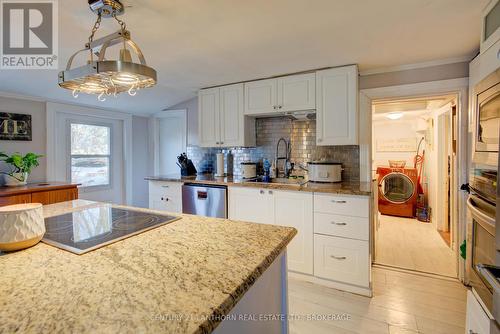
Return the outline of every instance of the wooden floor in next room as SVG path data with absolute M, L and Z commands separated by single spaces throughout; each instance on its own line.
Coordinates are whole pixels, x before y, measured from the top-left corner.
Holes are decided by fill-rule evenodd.
M 451 277 L 457 277 L 457 260 L 453 251 L 446 243 L 440 235 L 432 223 L 424 223 L 414 219 L 405 218 L 382 215 L 379 215 L 380 225 L 377 232 L 375 262 L 379 264 Z
M 290 321 L 290 334 L 304 333 L 325 334 L 369 333 L 379 334 L 413 334 L 417 333 L 432 334 L 456 334 L 465 332 L 466 304 L 466 288 L 457 280 L 453 279 L 429 277 L 377 267 L 373 269 L 373 284 L 374 294 L 373 298 L 369 298 L 294 279 L 289 279 L 289 311 L 297 320 Z M 312 321 L 298 316 L 311 315 L 319 316 L 333 314 L 347 314 L 349 319 L 325 320 Z

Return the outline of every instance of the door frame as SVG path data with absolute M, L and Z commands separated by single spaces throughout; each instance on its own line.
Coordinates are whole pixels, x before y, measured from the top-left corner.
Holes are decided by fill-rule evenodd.
M 94 118 L 97 120 L 117 120 L 123 122 L 123 175 L 124 183 L 122 191 L 127 205 L 132 205 L 133 184 L 132 165 L 132 115 L 105 109 L 92 108 L 60 103 L 46 102 L 46 120 L 47 136 L 46 141 L 47 147 L 46 151 L 47 173 L 46 171 L 47 180 L 56 181 L 68 181 L 62 180 L 60 175 L 57 175 L 56 168 L 56 155 L 57 147 L 56 138 L 57 120 L 58 114 L 69 114 Z
M 160 133 L 159 126 L 160 120 L 164 119 L 173 118 L 180 118 L 183 120 L 184 126 L 183 125 L 184 132 L 183 151 L 186 151 L 187 147 L 187 109 L 173 109 L 171 110 L 166 110 L 156 113 L 151 116 L 149 120 L 150 136 L 150 142 L 151 152 L 153 152 L 153 171 L 154 175 L 159 175 L 160 171 L 160 146 L 159 141 Z
M 456 178 L 458 187 L 468 182 L 469 155 L 468 154 L 468 108 L 469 78 L 465 77 L 455 79 L 434 81 L 376 88 L 364 89 L 359 91 L 360 125 L 359 148 L 360 146 L 360 177 L 361 181 L 372 182 L 372 100 L 393 99 L 415 97 L 426 97 L 440 95 L 455 94 L 457 97 L 457 120 L 458 124 L 457 129 L 458 133 L 457 144 L 457 163 L 455 167 Z M 455 241 L 457 240 L 454 249 L 458 263 L 458 277 L 463 283 L 465 275 L 465 262 L 459 255 L 458 248 L 461 240 L 465 240 L 467 227 L 466 220 L 466 205 L 467 195 L 464 191 L 457 192 L 458 206 L 458 212 L 453 223 L 457 228 Z

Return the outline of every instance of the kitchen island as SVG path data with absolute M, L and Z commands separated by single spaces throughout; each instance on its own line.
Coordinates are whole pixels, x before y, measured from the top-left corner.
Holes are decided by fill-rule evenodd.
M 19 252 L 0 254 L 0 332 L 45 332 L 112 333 L 123 332 L 138 333 L 215 333 L 248 332 L 287 332 L 286 247 L 298 231 L 292 228 L 178 214 L 181 219 L 81 255 L 77 255 L 43 243 Z M 84 200 L 76 200 L 44 206 L 44 216 L 49 217 L 76 211 L 84 207 L 108 205 Z M 279 313 L 285 316 L 285 320 L 274 317 L 270 321 L 259 320 L 259 315 Z M 154 212 L 150 210 L 129 208 L 135 210 Z

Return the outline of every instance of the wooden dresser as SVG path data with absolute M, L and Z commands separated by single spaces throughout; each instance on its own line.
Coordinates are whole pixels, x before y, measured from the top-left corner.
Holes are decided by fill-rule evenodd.
M 49 182 L 45 183 L 33 183 L 25 186 L 13 187 L 0 187 L 0 206 L 27 203 L 40 203 L 44 205 L 78 199 L 78 191 L 77 184 L 71 184 L 59 182 Z

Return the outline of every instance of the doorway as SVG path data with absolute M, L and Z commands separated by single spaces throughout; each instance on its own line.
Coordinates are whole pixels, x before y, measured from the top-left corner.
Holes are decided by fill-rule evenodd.
M 372 100 L 372 176 L 377 187 L 378 198 L 375 213 L 374 264 L 457 278 L 458 274 L 458 244 L 456 204 L 457 200 L 456 194 L 451 190 L 457 188 L 456 172 L 457 158 L 453 144 L 456 140 L 456 106 L 459 98 L 455 93 L 438 96 L 423 96 L 376 100 Z
M 155 165 L 155 174 L 160 175 L 166 175 L 179 174 L 180 170 L 177 164 L 177 156 L 186 151 L 187 143 L 187 114 L 186 110 L 169 110 L 156 114 L 152 119 L 154 124 L 153 128 Z

